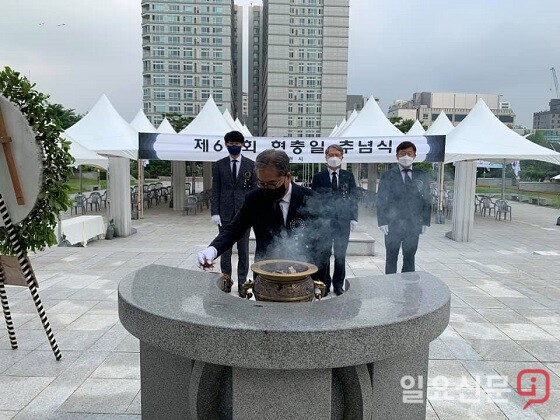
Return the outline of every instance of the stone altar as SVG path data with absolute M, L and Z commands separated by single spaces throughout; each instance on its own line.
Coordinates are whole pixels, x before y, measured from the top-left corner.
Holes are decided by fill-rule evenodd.
M 131 274 L 119 284 L 119 317 L 125 328 L 140 340 L 142 418 L 147 419 L 181 418 L 194 420 L 229 419 L 241 420 L 264 419 L 353 419 L 412 420 L 425 418 L 429 343 L 442 333 L 449 321 L 450 293 L 446 285 L 432 275 L 422 272 L 348 279 L 346 294 L 319 301 L 299 303 L 249 301 L 224 293 L 218 288 L 222 278 L 217 274 L 155 265 L 150 265 Z M 421 396 L 415 403 L 404 403 L 403 383 L 408 386 L 412 377 Z

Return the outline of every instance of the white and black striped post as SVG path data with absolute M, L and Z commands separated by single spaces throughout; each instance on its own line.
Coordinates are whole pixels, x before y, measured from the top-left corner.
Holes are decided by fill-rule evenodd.
M 62 356 L 49 323 L 37 290 L 35 276 L 30 267 L 28 259 L 24 255 L 14 226 L 9 215 L 8 210 L 2 195 L 0 193 L 0 214 L 6 228 L 21 269 L 23 273 L 44 329 L 54 354 L 56 360 L 60 360 Z M 2 303 L 4 307 L 4 301 L 2 298 Z
M 9 336 L 12 349 L 16 349 L 18 348 L 16 336 L 10 311 L 5 286 L 5 277 L 4 268 L 0 262 L 0 298 L 4 315 Z

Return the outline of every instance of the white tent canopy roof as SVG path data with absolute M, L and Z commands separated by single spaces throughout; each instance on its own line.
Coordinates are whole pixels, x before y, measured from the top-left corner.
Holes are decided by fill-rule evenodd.
M 331 131 L 330 137 L 335 137 L 337 133 L 341 131 L 346 124 L 347 120 L 346 121 L 346 117 L 343 117 L 342 121 L 341 122 L 336 129 L 336 130 L 333 129 L 332 133 Z
M 337 132 L 336 136 L 352 137 L 373 136 L 400 136 L 404 135 L 401 131 L 396 128 L 386 117 L 373 97 L 371 95 L 366 104 L 356 117 L 351 121 L 349 120 L 343 128 Z
M 75 161 L 74 163 L 74 167 L 77 167 L 81 165 L 89 165 L 96 166 L 108 170 L 108 158 L 100 155 L 88 149 L 81 145 L 65 132 L 61 133 L 61 137 L 70 143 L 70 147 L 69 151 Z
M 560 153 L 538 145 L 526 139 L 504 125 L 491 111 L 481 98 L 464 120 L 447 135 L 446 139 L 445 162 L 453 162 L 478 159 L 487 160 L 537 160 L 560 164 Z
M 407 135 L 415 135 L 415 136 L 419 135 L 423 135 L 425 134 L 425 130 L 419 120 L 416 120 L 413 125 L 407 133 Z
M 117 112 L 104 93 L 89 112 L 79 121 L 71 127 L 65 130 L 71 137 L 83 146 L 90 150 L 103 154 L 124 157 L 131 159 L 136 159 L 138 151 L 138 134 Z
M 347 120 L 342 123 L 341 124 L 338 129 L 334 136 L 338 136 L 339 135 L 345 130 L 349 128 L 354 121 L 358 116 L 359 114 L 358 112 L 355 108 L 351 113 Z
M 230 131 L 240 131 L 240 127 L 238 126 L 237 125 L 233 119 L 228 109 L 226 109 L 222 115 L 227 124 L 229 125 L 231 129 Z
M 165 117 L 158 127 L 157 132 L 160 133 L 172 134 L 176 134 L 175 130 L 172 126 L 167 118 Z
M 212 97 L 209 97 L 201 111 L 189 125 L 179 132 L 182 134 L 214 135 L 222 136 L 233 130 L 225 120 L 222 114 L 216 105 Z
M 140 132 L 149 133 L 153 133 L 157 132 L 157 131 L 145 114 L 141 108 L 138 112 L 134 118 L 130 123 L 130 124 L 136 131 Z
M 429 128 L 425 132 L 426 135 L 446 135 L 450 133 L 455 127 L 448 118 L 446 114 L 442 110 L 436 119 Z
M 238 126 L 240 130 L 244 135 L 246 137 L 252 137 L 252 133 L 249 131 L 248 127 L 239 120 L 239 118 L 236 118 L 235 121 L 236 125 Z

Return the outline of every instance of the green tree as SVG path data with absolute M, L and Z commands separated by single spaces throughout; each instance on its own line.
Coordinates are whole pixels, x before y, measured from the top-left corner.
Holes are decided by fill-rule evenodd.
M 84 116 L 76 113 L 74 109 L 70 109 L 64 108 L 64 106 L 60 104 L 52 104 L 51 106 L 53 114 L 53 119 L 58 123 L 60 127 L 64 130 L 72 126 L 80 120 Z
M 193 121 L 194 117 L 190 116 L 185 116 L 178 113 L 170 113 L 161 115 L 165 118 L 167 118 L 174 130 L 178 132 L 185 128 L 189 124 Z
M 547 180 L 558 174 L 559 166 L 552 163 L 532 160 L 522 160 L 520 163 L 521 169 L 520 176 L 523 181 L 542 181 Z M 528 136 L 527 139 L 543 147 L 553 149 L 545 138 L 543 133 L 537 130 L 536 132 Z
M 402 117 L 390 117 L 389 120 L 392 124 L 402 132 L 406 134 L 411 128 L 414 124 L 414 120 L 410 119 L 407 119 L 403 120 Z
M 52 105 L 47 102 L 48 96 L 34 90 L 35 84 L 31 84 L 29 80 L 10 68 L 6 66 L 0 73 L 0 94 L 5 97 L 21 111 L 35 135 L 35 139 L 41 151 L 43 168 L 41 187 L 36 204 L 28 216 L 17 225 L 16 229 L 24 255 L 31 251 L 41 250 L 58 242 L 54 230 L 57 220 L 57 214 L 68 209 L 70 205 L 68 194 L 69 188 L 66 184 L 71 173 L 71 165 L 74 160 L 69 153 L 69 143 L 60 138 L 61 127 L 56 119 L 56 112 Z M 0 228 L 0 254 L 15 255 L 15 251 L 5 228 Z

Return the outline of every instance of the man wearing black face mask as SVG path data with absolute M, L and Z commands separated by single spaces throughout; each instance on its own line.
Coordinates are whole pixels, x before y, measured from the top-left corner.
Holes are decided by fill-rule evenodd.
M 211 219 L 218 227 L 219 231 L 229 224 L 242 207 L 246 194 L 256 186 L 253 161 L 241 155 L 241 150 L 244 143 L 244 135 L 238 131 L 230 131 L 224 137 L 225 144 L 230 155 L 218 161 L 214 164 L 212 184 Z M 247 229 L 237 242 L 238 257 L 237 278 L 240 291 L 241 285 L 246 281 L 249 267 L 249 239 L 250 229 Z M 232 273 L 232 266 L 231 262 L 232 248 L 230 247 L 222 253 L 220 260 L 221 272 L 231 277 Z
M 318 212 L 317 195 L 311 190 L 300 186 L 292 182 L 292 177 L 289 166 L 289 158 L 285 152 L 271 149 L 264 151 L 257 156 L 255 163 L 255 170 L 258 189 L 251 191 L 246 195 L 244 204 L 231 223 L 223 227 L 218 235 L 206 249 L 199 252 L 197 256 L 197 265 L 201 268 L 209 268 L 216 257 L 222 254 L 230 247 L 250 228 L 254 230 L 256 241 L 255 261 L 274 258 L 284 258 L 314 261 L 314 256 L 309 254 L 308 232 L 316 229 L 308 229 L 307 225 L 314 217 L 313 212 Z

